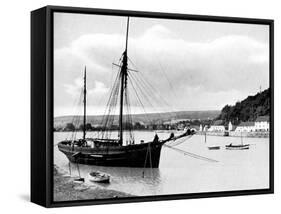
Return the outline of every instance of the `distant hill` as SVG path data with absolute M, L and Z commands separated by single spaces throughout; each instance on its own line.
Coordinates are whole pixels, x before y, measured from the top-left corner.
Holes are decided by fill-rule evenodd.
M 249 96 L 241 102 L 237 102 L 234 106 L 228 105 L 224 106 L 220 114 L 216 119 L 217 120 L 223 120 L 226 125 L 230 120 L 234 125 L 236 125 L 243 121 L 255 121 L 258 116 L 270 115 L 270 90 L 268 89 L 262 92 L 257 94 L 253 96 Z
M 136 114 L 132 115 L 132 117 L 133 123 L 137 122 L 141 122 L 147 124 L 151 122 L 156 123 L 161 122 L 172 121 L 170 120 L 188 119 L 211 120 L 217 117 L 220 113 L 220 111 L 213 110 L 215 111 L 186 111 L 172 112 L 158 113 L 140 114 Z M 71 116 L 63 116 L 55 117 L 54 120 L 54 126 L 56 127 L 65 125 L 72 122 L 74 115 L 69 115 Z M 91 123 L 93 125 L 97 125 L 101 123 L 102 119 L 103 116 L 97 115 L 91 115 L 87 116 L 87 123 Z M 115 115 L 114 118 L 115 123 L 117 123 L 118 119 L 118 115 Z M 80 121 L 82 121 L 82 116 L 76 116 L 79 117 Z

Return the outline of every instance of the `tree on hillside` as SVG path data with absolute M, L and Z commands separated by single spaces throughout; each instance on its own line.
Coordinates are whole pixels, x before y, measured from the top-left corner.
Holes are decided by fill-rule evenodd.
M 73 123 L 67 123 L 64 129 L 66 131 L 74 131 L 75 129 L 75 125 L 74 127 Z
M 270 113 L 270 93 L 269 89 L 266 90 L 253 96 L 249 96 L 244 100 L 240 102 L 237 102 L 234 106 L 228 105 L 224 106 L 220 114 L 215 120 L 223 120 L 225 125 L 227 125 L 230 120 L 234 125 L 238 124 L 242 121 L 255 121 L 255 119 L 259 116 L 269 115 Z
M 89 131 L 93 130 L 93 128 L 91 124 L 92 123 L 87 123 L 86 126 L 86 130 Z M 79 130 L 83 130 L 84 126 L 83 128 L 83 124 L 82 123 L 79 127 Z

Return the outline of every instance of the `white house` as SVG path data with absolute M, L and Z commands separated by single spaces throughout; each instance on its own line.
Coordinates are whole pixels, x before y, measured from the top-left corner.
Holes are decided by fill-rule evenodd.
M 242 122 L 236 127 L 235 132 L 254 132 L 256 130 L 255 127 L 255 123 L 253 122 Z
M 254 125 L 257 132 L 258 131 L 269 131 L 269 116 L 259 116 L 256 120 Z
M 206 124 L 203 128 L 203 131 L 206 132 L 208 131 L 208 126 Z
M 232 131 L 234 127 L 233 126 L 231 122 L 229 122 L 228 127 L 228 131 Z
M 225 130 L 225 125 L 224 127 L 223 122 L 222 120 L 218 120 L 216 121 L 212 124 L 208 130 L 210 132 L 224 132 Z

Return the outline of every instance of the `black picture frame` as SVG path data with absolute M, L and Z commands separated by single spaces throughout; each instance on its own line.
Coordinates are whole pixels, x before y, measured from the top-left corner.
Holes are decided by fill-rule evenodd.
M 229 17 L 195 15 L 147 12 L 118 10 L 98 9 L 73 7 L 53 6 L 47 6 L 31 12 L 31 201 L 45 207 L 55 207 L 85 205 L 109 204 L 118 203 L 137 202 L 184 199 L 249 195 L 274 193 L 274 21 L 267 19 L 260 19 Z M 265 25 L 269 25 L 270 41 L 270 79 L 270 104 L 271 108 L 270 121 L 270 164 L 270 176 L 269 189 L 242 190 L 236 191 L 215 192 L 184 194 L 136 197 L 124 198 L 75 201 L 53 202 L 53 12 L 75 13 L 84 14 L 98 14 L 116 16 L 125 16 L 144 17 L 169 19 L 205 21 L 232 23 L 245 23 Z

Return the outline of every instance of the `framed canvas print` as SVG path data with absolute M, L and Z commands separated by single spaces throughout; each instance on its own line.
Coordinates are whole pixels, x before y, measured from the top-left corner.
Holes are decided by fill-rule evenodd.
M 31 201 L 47 207 L 148 201 L 273 193 L 273 20 L 160 13 L 50 6 L 48 6 L 31 12 Z

